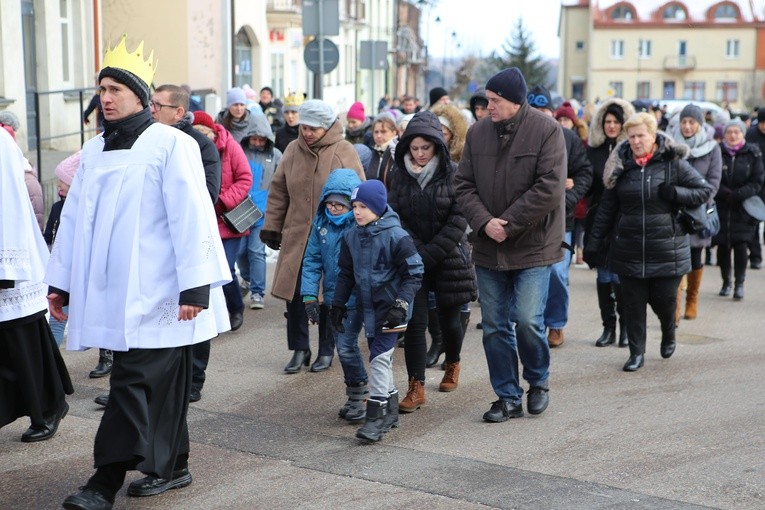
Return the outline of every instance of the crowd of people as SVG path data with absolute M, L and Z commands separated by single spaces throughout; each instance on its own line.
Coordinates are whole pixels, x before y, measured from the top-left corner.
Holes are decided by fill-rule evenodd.
M 337 351 L 347 391 L 338 417 L 360 425 L 355 437 L 373 443 L 403 424 L 399 414 L 415 412 L 426 404 L 425 372 L 444 356 L 439 392 L 458 390 L 462 345 L 475 301 L 480 301 L 482 337 L 495 400 L 482 419 L 491 423 L 543 413 L 549 405 L 551 349 L 564 345 L 569 306 L 568 271 L 575 261 L 596 269 L 596 293 L 604 330 L 593 345 L 630 347 L 623 371 L 635 372 L 645 364 L 647 304 L 661 321 L 660 356 L 673 356 L 678 321 L 696 319 L 705 251 L 715 245 L 722 282 L 720 294 L 742 301 L 747 264 L 759 269 L 759 227 L 764 179 L 765 109 L 750 128 L 738 117 L 714 127 L 694 103 L 661 119 L 617 97 L 578 113 L 571 101 L 554 107 L 549 91 L 539 83 L 530 88 L 518 68 L 500 70 L 460 109 L 440 86 L 431 90 L 426 108 L 410 95 L 395 101 L 381 100 L 374 116 L 358 101 L 341 117 L 324 101 L 293 94 L 279 100 L 270 89 L 231 88 L 216 118 L 193 106 L 187 88 L 166 83 L 151 90 L 154 68 L 114 59 L 108 49 L 98 80 L 102 132 L 56 168 L 60 196 L 45 225 L 23 180 L 30 167 L 11 137 L 19 126 L 0 117 L 0 179 L 3 205 L 22 213 L 0 218 L 0 427 L 27 415 L 31 422 L 21 441 L 41 441 L 53 437 L 68 410 L 65 396 L 74 390 L 59 348 L 66 332 L 67 350 L 102 349 L 92 377 L 110 376 L 110 392 L 95 399 L 106 408 L 94 442 L 95 473 L 63 505 L 74 510 L 110 508 L 130 469 L 146 475 L 128 486 L 128 496 L 149 496 L 191 484 L 187 406 L 201 399 L 213 337 L 241 328 L 247 294 L 250 309 L 261 310 L 271 298 L 284 302 L 289 359 L 284 374 L 330 369 Z M 395 346 L 403 346 L 408 388 L 401 397 L 392 367 Z M 695 207 L 720 219 L 691 232 L 680 213 Z M 260 214 L 243 229 L 226 214 L 248 202 Z M 272 282 L 266 282 L 266 247 L 279 254 Z M 312 326 L 318 326 L 318 345 L 313 352 L 310 339 Z M 358 337 L 363 333 L 369 350 L 366 363 Z

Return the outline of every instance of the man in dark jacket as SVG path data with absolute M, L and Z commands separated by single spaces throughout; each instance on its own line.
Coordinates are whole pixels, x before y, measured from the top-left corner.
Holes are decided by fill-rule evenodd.
M 762 154 L 765 154 L 765 106 L 758 108 L 757 115 L 757 123 L 749 127 L 745 134 L 745 138 L 746 142 L 755 144 L 759 147 Z M 759 225 L 755 235 L 749 245 L 750 255 L 749 253 L 750 267 L 753 269 L 760 269 L 762 265 L 762 246 L 760 242 L 760 233 Z M 762 238 L 765 242 L 765 231 Z
M 468 131 L 462 159 L 455 180 L 455 191 L 457 202 L 473 231 L 473 254 L 481 299 L 483 339 L 492 386 L 498 398 L 483 418 L 491 423 L 523 416 L 523 388 L 519 385 L 518 358 L 524 363 L 523 375 L 530 385 L 527 400 L 528 411 L 532 414 L 541 414 L 547 408 L 550 353 L 545 336 L 543 314 L 548 292 L 551 266 L 563 258 L 561 247 L 564 235 L 566 160 L 565 143 L 560 125 L 552 118 L 530 107 L 527 101 L 527 87 L 520 69 L 508 68 L 491 77 L 485 86 L 490 116 L 477 122 Z
M 565 245 L 563 249 L 564 259 L 552 266 L 547 302 L 544 314 L 544 322 L 548 332 L 548 344 L 552 348 L 562 345 L 564 341 L 563 329 L 567 323 L 569 298 L 568 283 L 568 275 L 572 253 L 572 242 L 574 222 L 574 210 L 577 203 L 588 191 L 592 183 L 592 166 L 587 156 L 585 147 L 579 136 L 572 129 L 562 128 L 566 147 L 567 161 L 567 175 L 565 187 Z M 545 87 L 537 85 L 529 93 L 529 103 L 540 111 L 550 116 L 554 116 L 550 93 Z

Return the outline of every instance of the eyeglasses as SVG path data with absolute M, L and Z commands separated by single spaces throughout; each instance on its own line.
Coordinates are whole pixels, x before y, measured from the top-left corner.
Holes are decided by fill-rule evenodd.
M 348 208 L 345 204 L 338 202 L 326 202 L 326 206 L 328 209 L 337 210 L 347 209 Z
M 180 105 L 176 105 L 162 104 L 157 102 L 151 101 L 149 101 L 149 106 L 157 111 L 162 111 L 160 110 L 164 107 L 171 108 L 178 108 L 179 106 Z

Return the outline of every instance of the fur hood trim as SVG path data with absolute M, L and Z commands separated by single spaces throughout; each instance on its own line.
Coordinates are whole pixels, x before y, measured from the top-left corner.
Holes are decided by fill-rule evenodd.
M 606 189 L 613 189 L 624 170 L 624 162 L 625 158 L 632 158 L 632 153 L 628 141 L 625 139 L 618 143 L 611 153 L 605 165 L 603 175 L 603 184 Z M 690 149 L 687 145 L 676 142 L 668 133 L 658 130 L 656 140 L 658 147 L 651 161 L 661 161 L 686 159 L 690 153 Z
M 589 136 L 589 146 L 593 148 L 599 147 L 607 140 L 603 129 L 603 123 L 605 115 L 609 106 L 615 104 L 621 107 L 624 112 L 624 121 L 636 113 L 634 108 L 631 103 L 620 98 L 612 98 L 603 102 L 598 108 L 593 116 L 590 127 Z M 622 129 L 622 133 L 617 137 L 617 141 L 621 141 L 626 139 L 626 135 Z

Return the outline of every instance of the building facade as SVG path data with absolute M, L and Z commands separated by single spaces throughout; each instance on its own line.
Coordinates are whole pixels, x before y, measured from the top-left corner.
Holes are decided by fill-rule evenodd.
M 594 102 L 614 95 L 630 100 L 639 99 L 656 100 L 683 99 L 714 102 L 729 105 L 735 110 L 749 109 L 762 101 L 765 78 L 765 3 L 761 0 L 697 0 L 684 2 L 675 0 L 563 0 L 560 18 L 561 61 L 557 87 L 563 96 Z

